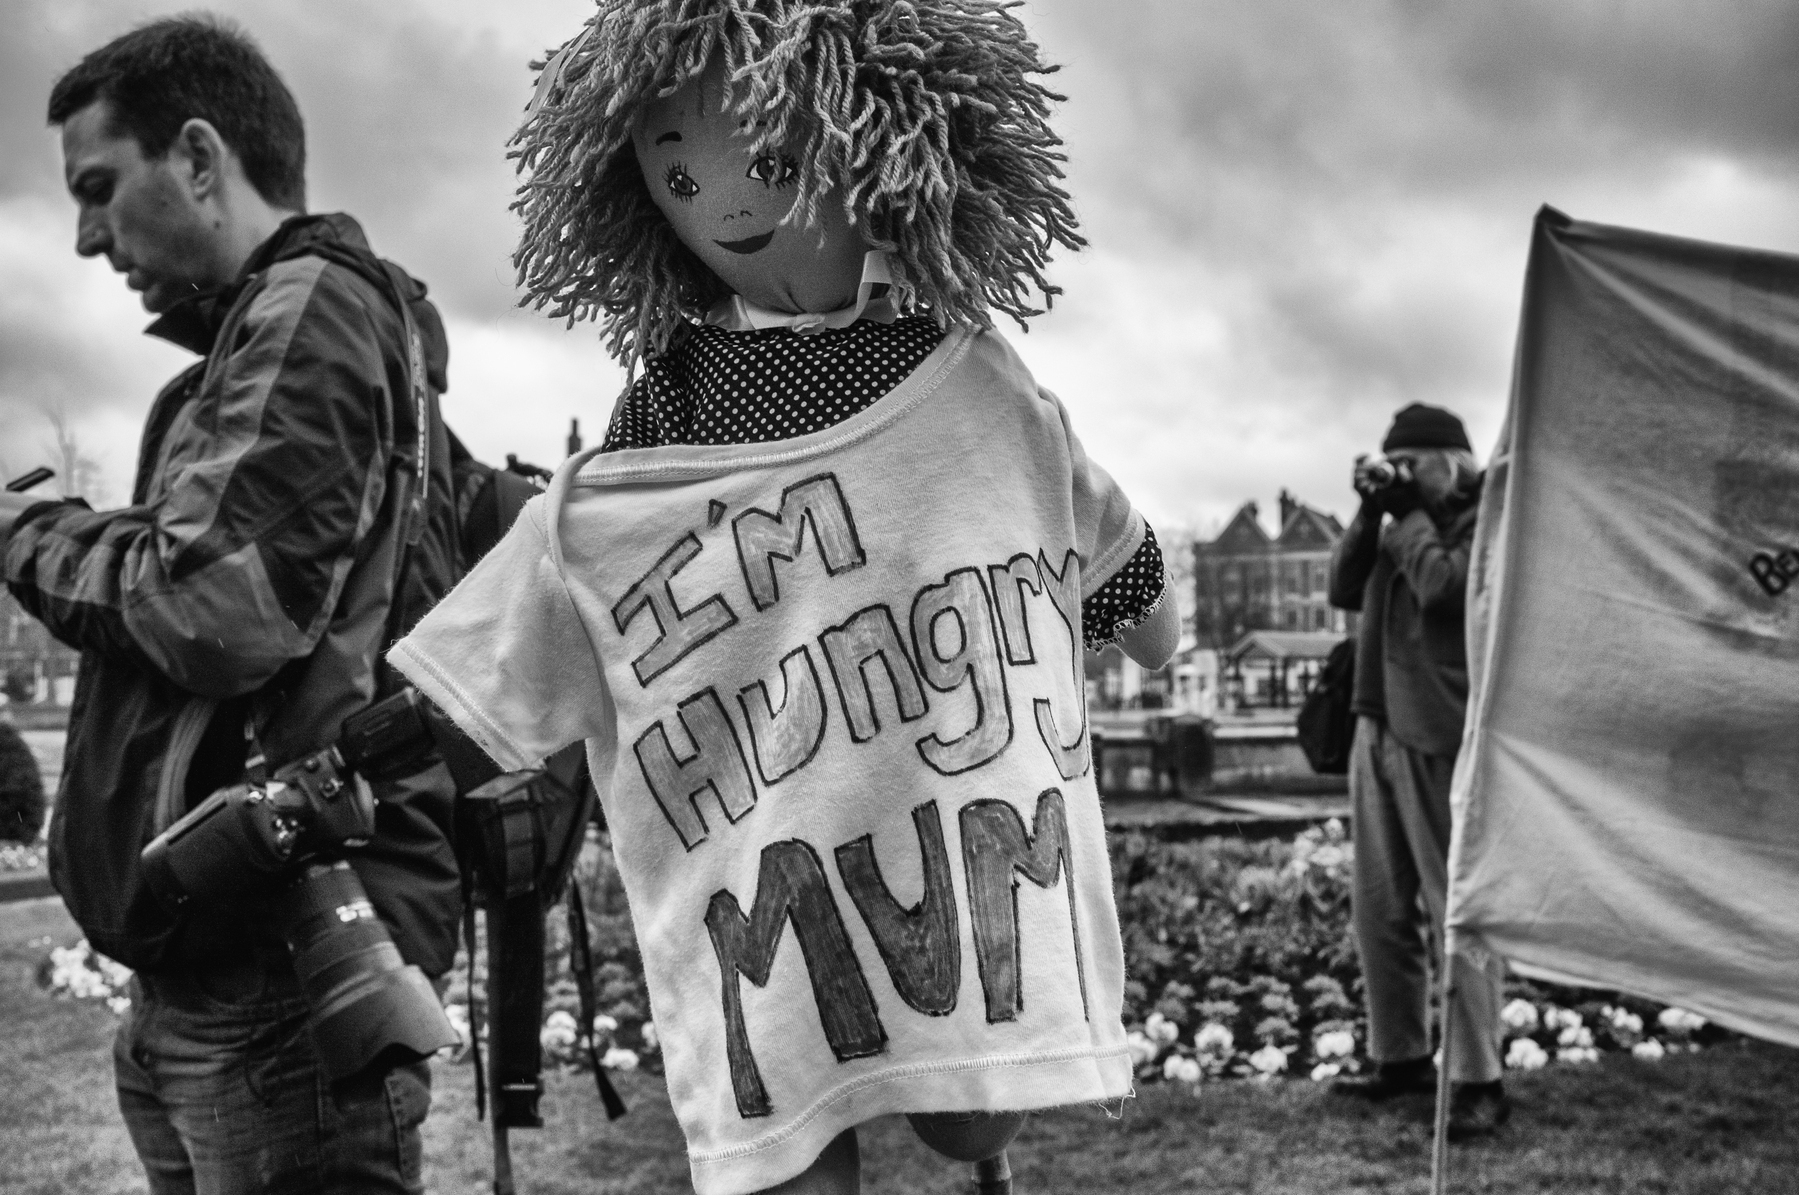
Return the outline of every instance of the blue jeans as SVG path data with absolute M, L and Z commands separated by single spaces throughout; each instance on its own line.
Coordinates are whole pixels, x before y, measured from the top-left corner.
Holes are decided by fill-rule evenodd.
M 115 1039 L 114 1058 L 120 1109 L 149 1179 L 151 1195 L 249 1195 L 253 1193 L 423 1193 L 421 1126 L 431 1105 L 429 1064 L 422 1062 L 360 1077 L 333 1087 L 322 1072 L 305 1017 L 305 1006 L 292 980 L 218 985 L 195 977 L 139 976 L 131 982 L 131 1008 Z

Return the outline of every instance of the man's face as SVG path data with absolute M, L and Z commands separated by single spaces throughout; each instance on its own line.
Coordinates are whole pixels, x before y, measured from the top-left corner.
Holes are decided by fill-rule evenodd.
M 725 284 L 759 306 L 795 311 L 824 310 L 853 301 L 866 245 L 844 216 L 839 203 L 827 201 L 820 206 L 818 225 L 781 224 L 796 202 L 799 163 L 780 146 L 752 154 L 755 125 L 732 112 L 721 112 L 723 69 L 716 64 L 679 91 L 650 105 L 634 139 L 635 154 L 654 201 L 681 239 Z
M 133 136 L 113 134 L 107 102 L 99 100 L 71 116 L 61 130 L 66 184 L 78 205 L 76 252 L 84 257 L 105 256 L 115 271 L 125 274 L 128 287 L 140 293 L 145 310 L 158 314 L 196 290 L 219 283 L 208 271 L 215 255 L 208 225 L 190 186 L 184 185 L 185 156 L 172 151 L 157 159 L 146 158 Z
M 1456 470 L 1447 452 L 1441 449 L 1394 449 L 1386 455 L 1391 461 L 1409 463 L 1419 496 L 1427 506 L 1438 506 L 1452 493 L 1456 479 Z

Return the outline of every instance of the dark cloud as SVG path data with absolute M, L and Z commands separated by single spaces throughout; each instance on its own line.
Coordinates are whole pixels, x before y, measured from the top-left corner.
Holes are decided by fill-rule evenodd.
M 1268 507 L 1281 484 L 1324 506 L 1341 501 L 1343 461 L 1376 439 L 1395 406 L 1421 398 L 1461 409 L 1477 442 L 1490 443 L 1503 408 L 1526 241 L 1533 211 L 1547 200 L 1580 217 L 1799 250 L 1799 7 L 1789 2 L 1571 4 L 1558 0 L 1452 4 L 1407 0 L 1332 5 L 1303 0 L 1034 0 L 1023 10 L 1070 99 L 1056 116 L 1070 155 L 1069 184 L 1093 249 L 1058 260 L 1050 275 L 1068 291 L 1018 344 L 1026 359 L 1070 405 L 1084 440 L 1152 512 L 1205 526 L 1254 494 Z M 584 327 L 572 333 L 512 311 L 513 173 L 503 148 L 533 84 L 527 61 L 578 27 L 585 0 L 391 0 L 230 0 L 212 5 L 245 24 L 289 81 L 308 120 L 312 206 L 356 213 L 377 248 L 425 279 L 453 322 L 453 406 L 491 455 L 518 447 L 547 460 L 575 414 L 591 432 L 602 423 L 619 378 Z M 62 195 L 55 138 L 43 126 L 43 101 L 56 74 L 139 18 L 187 8 L 193 0 L 12 0 L 0 57 L 0 405 L 53 394 L 83 410 L 141 411 L 171 359 L 127 344 L 142 321 L 124 295 L 92 300 L 105 269 L 72 260 L 73 210 Z
M 1048 51 L 1070 62 L 1071 74 L 1118 91 L 1132 119 L 1078 146 L 1113 163 L 1153 142 L 1218 169 L 1255 171 L 1302 187 L 1337 183 L 1361 192 L 1383 184 L 1410 194 L 1433 194 L 1634 166 L 1648 171 L 1686 153 L 1726 154 L 1778 172 L 1798 170 L 1791 153 L 1799 119 L 1799 8 L 1782 1 L 1709 6 L 1702 21 L 1688 4 L 1570 5 L 1551 1 L 1497 5 L 1399 3 L 1329 6 L 1283 0 L 1253 5 L 1144 0 L 1124 10 L 1102 0 L 1060 0 L 1032 10 Z M 1110 175 L 1133 190 L 1153 180 L 1164 153 Z
M 1070 185 L 1094 248 L 1135 262 L 1156 303 L 1216 319 L 1224 347 L 1198 354 L 1175 342 L 1155 350 L 1183 367 L 1163 375 L 1190 403 L 1185 489 L 1209 518 L 1241 499 L 1246 478 L 1261 473 L 1264 491 L 1318 476 L 1340 489 L 1333 462 L 1376 436 L 1395 406 L 1421 399 L 1461 408 L 1483 437 L 1496 431 L 1506 392 L 1524 254 L 1533 212 L 1546 201 L 1584 217 L 1778 248 L 1799 248 L 1799 6 L 1768 2 L 1707 6 L 1703 20 L 1684 4 L 1574 5 L 1545 0 L 1498 5 L 1409 2 L 1332 5 L 1273 0 L 1253 5 L 1185 0 L 1049 0 L 1029 6 L 1029 20 L 1070 99 L 1057 118 L 1070 152 Z M 1087 309 L 1092 275 L 1078 262 L 1061 266 L 1066 316 L 1106 327 L 1116 293 Z M 1167 459 L 1143 464 L 1165 496 L 1180 487 L 1181 458 L 1154 435 L 1131 451 Z M 1706 208 L 1713 191 L 1729 203 Z
M 533 85 L 526 51 L 500 42 L 491 31 L 462 28 L 449 19 L 430 19 L 428 7 L 333 0 L 271 0 L 215 6 L 255 36 L 297 96 L 308 126 L 309 199 L 314 210 L 347 209 L 362 219 L 379 251 L 411 266 L 430 283 L 439 302 L 458 314 L 494 316 L 512 304 L 511 254 L 517 231 L 508 210 L 514 175 L 503 149 Z M 54 135 L 44 128 L 44 105 L 54 79 L 87 52 L 136 23 L 112 6 L 53 0 L 18 0 L 20 11 L 0 43 L 0 136 L 10 152 L 0 155 L 0 197 L 59 195 L 61 184 Z M 192 6 L 169 2 L 153 8 L 178 12 Z

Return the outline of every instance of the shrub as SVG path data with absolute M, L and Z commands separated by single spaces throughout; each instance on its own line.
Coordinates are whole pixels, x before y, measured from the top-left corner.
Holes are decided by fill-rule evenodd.
M 35 757 L 17 730 L 7 722 L 0 721 L 0 840 L 30 844 L 36 841 L 42 826 L 46 803 L 42 781 Z

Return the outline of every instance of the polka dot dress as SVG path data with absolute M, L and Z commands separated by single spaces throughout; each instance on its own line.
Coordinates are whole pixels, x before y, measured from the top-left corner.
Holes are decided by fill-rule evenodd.
M 943 332 L 930 318 L 914 317 L 883 324 L 863 319 L 847 328 L 800 335 L 783 328 L 735 332 L 703 325 L 670 355 L 651 360 L 607 435 L 606 449 L 672 444 L 722 445 L 783 440 L 828 428 L 868 407 L 916 369 L 943 339 Z
M 699 325 L 667 355 L 650 360 L 609 427 L 602 451 L 680 444 L 713 445 L 756 443 L 788 439 L 823 430 L 867 408 L 914 371 L 942 340 L 944 333 L 929 317 L 908 317 L 886 324 L 864 319 L 846 328 L 800 335 L 785 329 L 734 331 Z M 1164 562 L 1152 532 L 1146 529 L 1145 541 L 1129 562 L 1082 603 L 1086 645 L 1097 648 L 1115 640 L 1119 631 L 1139 624 L 1161 603 L 1165 587 Z

